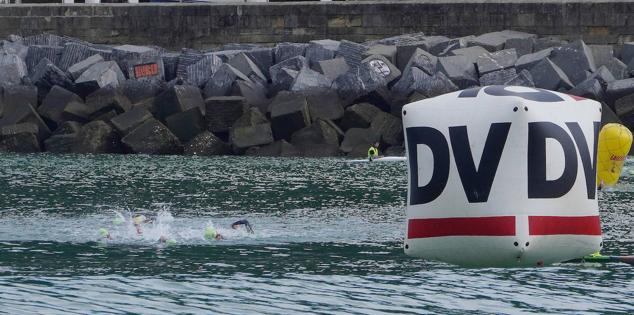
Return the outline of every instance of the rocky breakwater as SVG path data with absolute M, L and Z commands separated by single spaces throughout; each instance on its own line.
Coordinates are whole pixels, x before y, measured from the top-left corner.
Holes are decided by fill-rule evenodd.
M 17 152 L 174 154 L 211 155 L 239 154 L 273 156 L 364 156 L 370 143 L 380 140 L 384 154 L 403 154 L 401 107 L 410 102 L 478 85 L 515 85 L 556 90 L 602 101 L 604 122 L 618 121 L 634 128 L 634 77 L 634 43 L 627 43 L 615 53 L 613 46 L 588 46 L 582 41 L 566 42 L 512 30 L 458 38 L 410 34 L 362 43 L 318 39 L 307 43 L 281 43 L 272 48 L 248 44 L 230 44 L 210 51 L 184 50 L 172 53 L 161 48 L 130 45 L 108 46 L 93 44 L 76 39 L 46 34 L 28 37 L 11 36 L 0 42 L 0 151 Z

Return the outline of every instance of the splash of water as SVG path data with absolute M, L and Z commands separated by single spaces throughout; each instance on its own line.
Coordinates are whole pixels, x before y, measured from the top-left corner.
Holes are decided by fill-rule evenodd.
M 249 233 L 243 229 L 226 228 L 216 224 L 210 219 L 199 219 L 192 223 L 190 219 L 185 222 L 176 222 L 176 220 L 167 207 L 164 206 L 154 214 L 150 213 L 135 213 L 131 211 L 119 210 L 113 210 L 114 216 L 110 225 L 96 228 L 95 237 L 97 241 L 114 244 L 136 244 L 149 245 L 154 244 L 167 245 L 201 243 L 208 243 L 216 241 L 204 239 L 204 228 L 211 227 L 226 239 L 256 238 L 258 235 Z M 109 233 L 108 238 L 104 237 L 97 232 L 101 229 L 106 229 Z

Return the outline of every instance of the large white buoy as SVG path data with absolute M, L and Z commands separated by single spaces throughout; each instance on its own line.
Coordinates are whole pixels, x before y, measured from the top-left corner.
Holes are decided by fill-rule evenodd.
M 403 107 L 403 119 L 409 171 L 405 252 L 409 255 L 466 266 L 539 266 L 582 257 L 598 251 L 602 242 L 596 190 L 596 149 L 601 117 L 601 104 L 595 101 L 550 91 L 523 87 L 489 86 L 460 91 L 412 103 Z

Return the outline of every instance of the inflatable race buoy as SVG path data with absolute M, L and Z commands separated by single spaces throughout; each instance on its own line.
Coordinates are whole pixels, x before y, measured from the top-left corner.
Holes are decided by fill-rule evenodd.
M 597 163 L 597 185 L 601 187 L 606 186 L 611 186 L 616 185 L 619 179 L 623 165 L 632 144 L 632 133 L 628 128 L 620 124 L 610 123 L 604 126 L 599 133 Z
M 598 252 L 602 241 L 596 190 L 596 150 L 601 117 L 601 104 L 595 101 L 561 93 L 527 87 L 487 86 L 455 92 L 405 105 L 402 111 L 408 162 L 407 230 L 404 247 L 407 255 L 467 266 L 497 266 L 501 267 L 540 266 L 574 259 Z

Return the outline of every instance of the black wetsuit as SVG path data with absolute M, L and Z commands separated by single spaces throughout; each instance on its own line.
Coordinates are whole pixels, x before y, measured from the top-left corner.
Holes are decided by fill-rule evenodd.
M 250 224 L 246 219 L 242 219 L 242 220 L 237 221 L 231 224 L 231 227 L 234 228 L 237 226 L 242 225 L 244 225 L 248 232 L 250 233 L 254 233 L 254 232 Z

